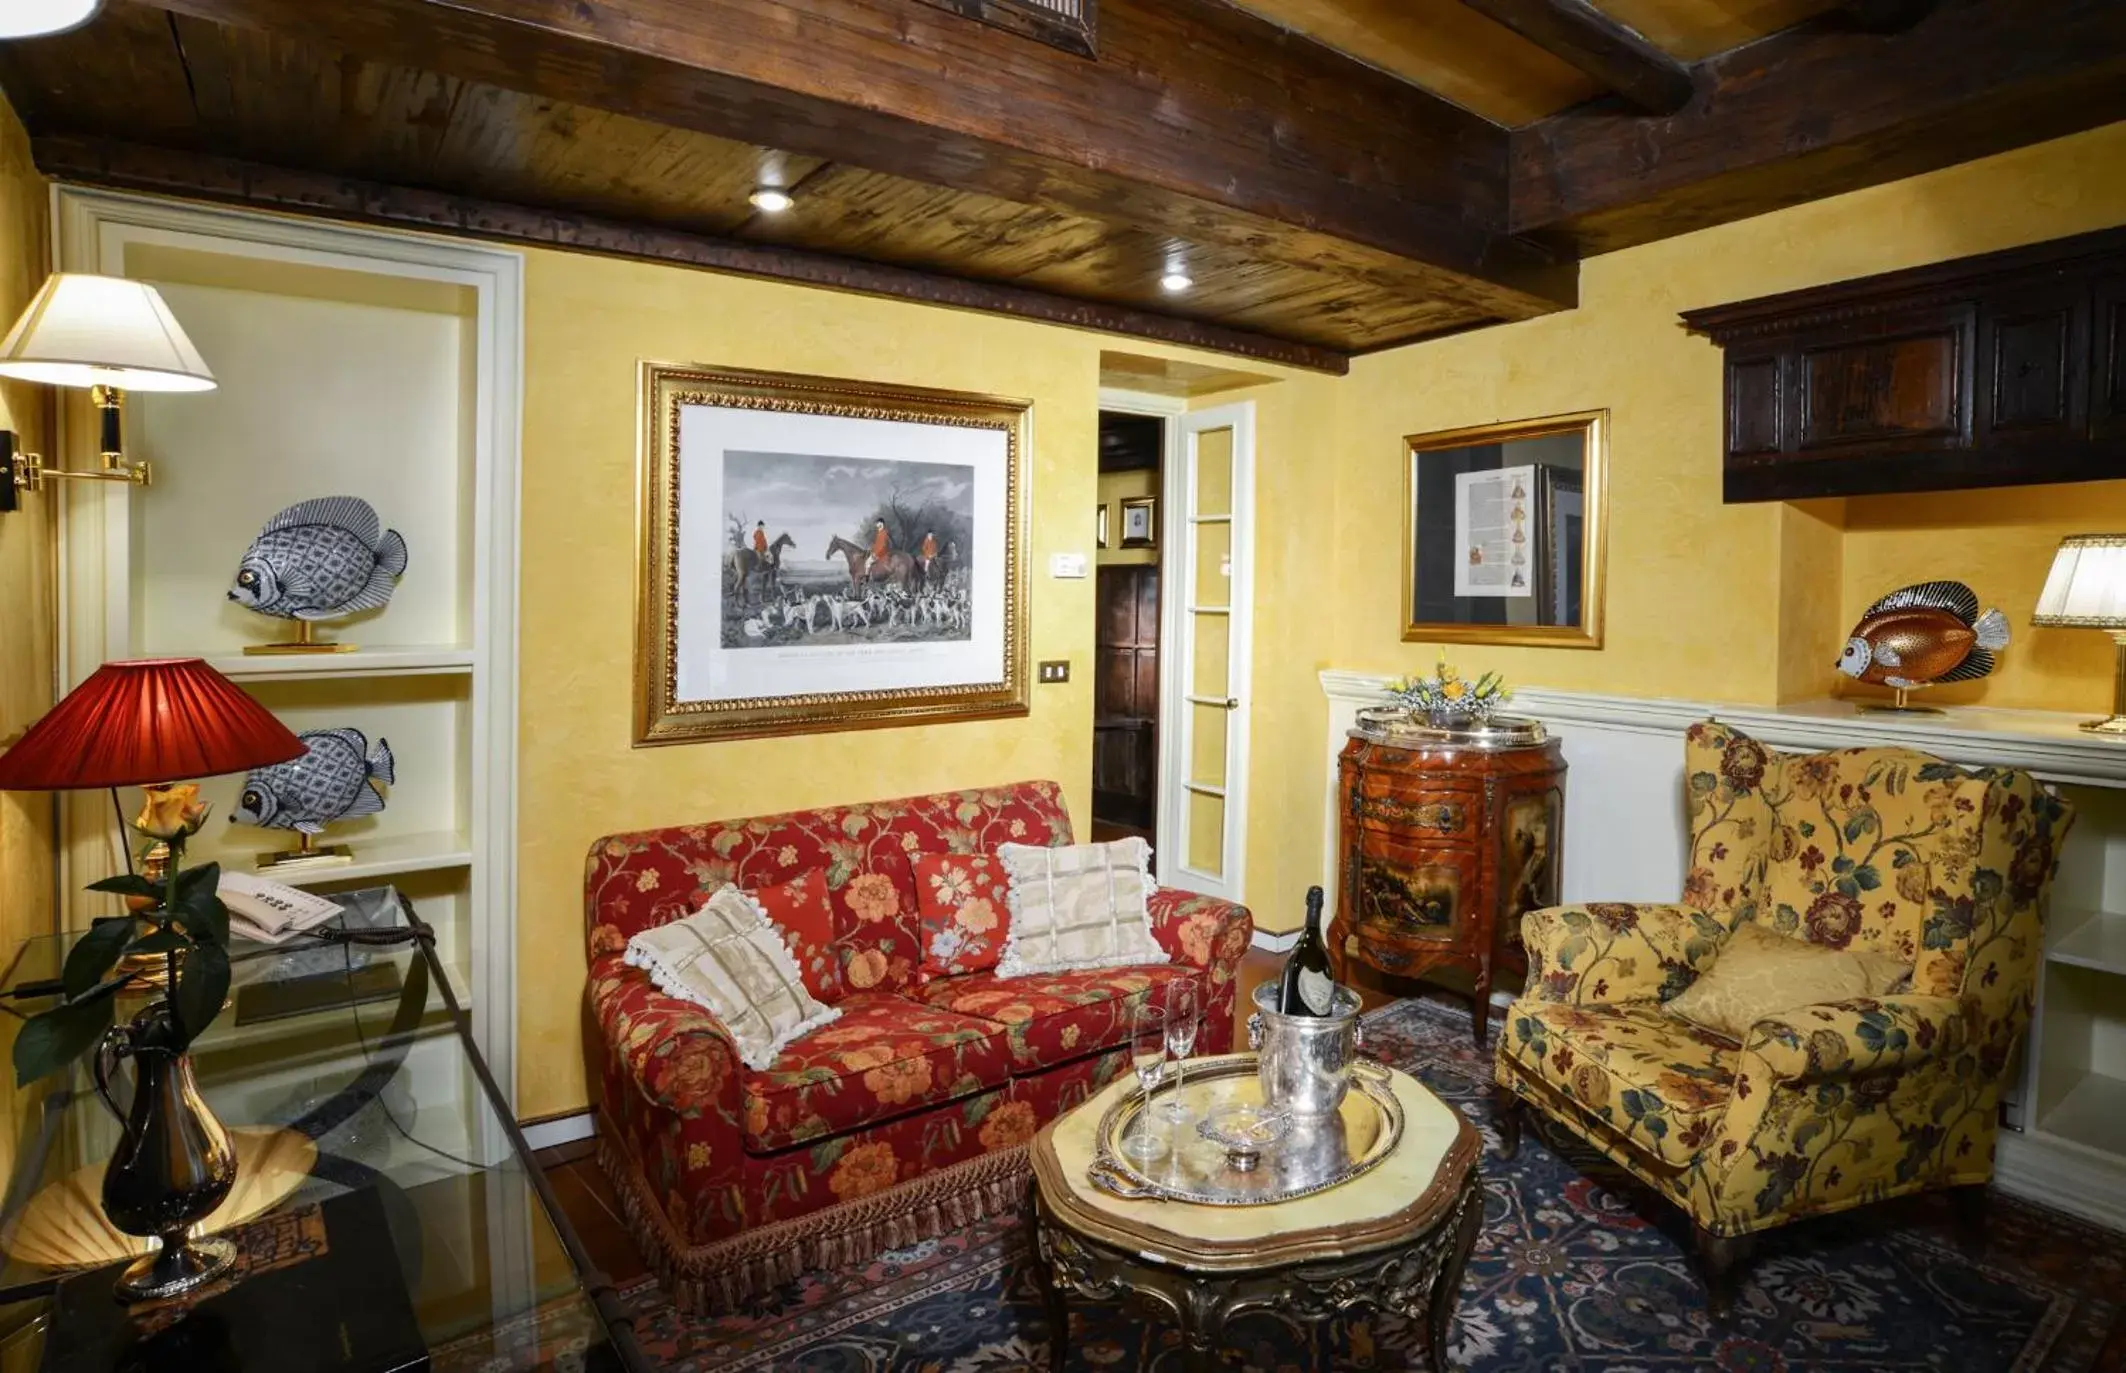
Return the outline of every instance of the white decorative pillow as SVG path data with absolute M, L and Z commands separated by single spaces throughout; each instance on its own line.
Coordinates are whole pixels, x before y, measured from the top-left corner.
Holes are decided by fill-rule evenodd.
M 1150 848 L 1140 837 L 1110 843 L 1055 848 L 1016 844 L 1001 845 L 996 852 L 1009 877 L 1010 930 L 996 970 L 1000 979 L 1076 969 L 1171 963 L 1171 958 L 1152 935 L 1147 903 L 1154 886 L 1148 871 Z
M 757 901 L 734 885 L 725 885 L 695 915 L 635 934 L 626 945 L 625 962 L 648 972 L 656 986 L 669 995 L 697 1003 L 712 1011 L 729 1031 L 747 1068 L 765 1072 L 790 1040 L 839 1018 L 840 1010 L 822 1005 L 807 991 L 784 934 L 767 917 Z

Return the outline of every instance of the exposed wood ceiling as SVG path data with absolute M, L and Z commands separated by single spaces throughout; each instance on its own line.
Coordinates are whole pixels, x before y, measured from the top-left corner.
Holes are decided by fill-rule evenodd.
M 0 83 L 30 129 L 39 165 L 66 178 L 645 257 L 1016 313 L 1333 370 L 1345 354 L 1570 307 L 1576 258 L 2126 116 L 2126 6 L 2110 0 L 1580 0 L 1241 0 L 1102 0 L 1098 60 L 1089 61 L 913 0 L 116 0 L 73 34 L 0 46 Z M 791 187 L 798 206 L 781 217 L 755 213 L 746 196 L 761 183 Z M 1157 284 L 1176 265 L 1195 283 L 1177 296 Z

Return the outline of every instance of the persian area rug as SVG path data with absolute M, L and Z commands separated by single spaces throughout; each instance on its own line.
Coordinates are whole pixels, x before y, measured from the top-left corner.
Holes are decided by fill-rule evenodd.
M 1688 1231 L 1679 1215 L 1600 1157 L 1532 1126 L 1514 1163 L 1499 1160 L 1490 1123 L 1489 1058 L 1470 1043 L 1466 1010 L 1414 999 L 1374 1012 L 1367 1021 L 1368 1050 L 1416 1075 L 1485 1130 L 1486 1221 L 1469 1265 L 1450 1350 L 1452 1367 L 1494 1373 L 1612 1373 L 1950 1370 L 1954 1373 L 2063 1373 L 2126 1368 L 2126 1238 L 1996 1194 L 1985 1258 L 1969 1260 L 1957 1248 L 1946 1204 L 1926 1197 L 1789 1228 L 1765 1237 L 1729 1329 L 1713 1329 L 1685 1255 Z M 842 1271 L 810 1275 L 746 1312 L 711 1320 L 680 1316 L 648 1282 L 631 1292 L 643 1346 L 671 1373 L 803 1370 L 807 1373 L 1046 1373 L 1049 1335 L 1021 1223 L 1009 1217 Z M 1236 1323 L 1225 1367 L 1272 1373 L 1322 1373 L 1422 1366 L 1415 1332 L 1399 1319 L 1359 1317 L 1301 1331 L 1255 1315 Z M 1172 1329 L 1133 1305 L 1071 1300 L 1070 1369 L 1075 1373 L 1180 1373 L 1185 1361 Z

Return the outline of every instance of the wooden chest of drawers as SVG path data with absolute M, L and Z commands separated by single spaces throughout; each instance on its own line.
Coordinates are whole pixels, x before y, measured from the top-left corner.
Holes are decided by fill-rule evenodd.
M 1348 981 L 1353 962 L 1392 976 L 1419 978 L 1445 966 L 1464 970 L 1472 986 L 1475 1036 L 1480 1046 L 1487 1040 L 1489 992 L 1497 967 L 1526 972 L 1518 925 L 1522 911 L 1556 904 L 1562 850 L 1565 765 L 1556 739 L 1509 747 L 1412 740 L 1354 731 L 1340 758 L 1340 888 L 1328 941 L 1339 981 Z

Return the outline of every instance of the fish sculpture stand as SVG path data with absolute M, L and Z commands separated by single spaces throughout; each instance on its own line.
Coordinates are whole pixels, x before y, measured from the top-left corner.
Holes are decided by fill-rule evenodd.
M 388 604 L 409 560 L 405 541 L 397 531 L 384 531 L 375 509 L 358 497 L 334 496 L 300 502 L 276 514 L 249 545 L 227 595 L 230 600 L 263 615 L 294 621 L 299 628 L 296 640 L 245 647 L 246 654 L 326 653 L 351 651 L 355 645 L 317 639 L 316 622 L 381 608 Z
M 1937 684 L 1982 679 L 1995 669 L 1998 654 L 2010 641 L 2008 620 L 1998 608 L 1980 612 L 1977 596 L 1965 583 L 1935 580 L 1891 592 L 1869 607 L 1851 632 L 1836 666 L 1839 673 L 1865 683 L 1888 686 L 1895 694 L 1892 703 L 1863 702 L 1857 708 L 1866 712 L 1940 713 L 1936 708 L 1909 705 L 1908 692 Z
M 383 787 L 395 783 L 395 760 L 387 742 L 380 738 L 372 751 L 363 731 L 351 727 L 305 731 L 298 735 L 307 750 L 296 759 L 252 770 L 246 777 L 237 807 L 230 813 L 230 822 L 296 832 L 299 837 L 297 849 L 261 855 L 256 866 L 260 871 L 297 865 L 324 866 L 353 862 L 352 852 L 346 845 L 319 845 L 315 841 L 331 822 L 381 812 L 385 806 Z

